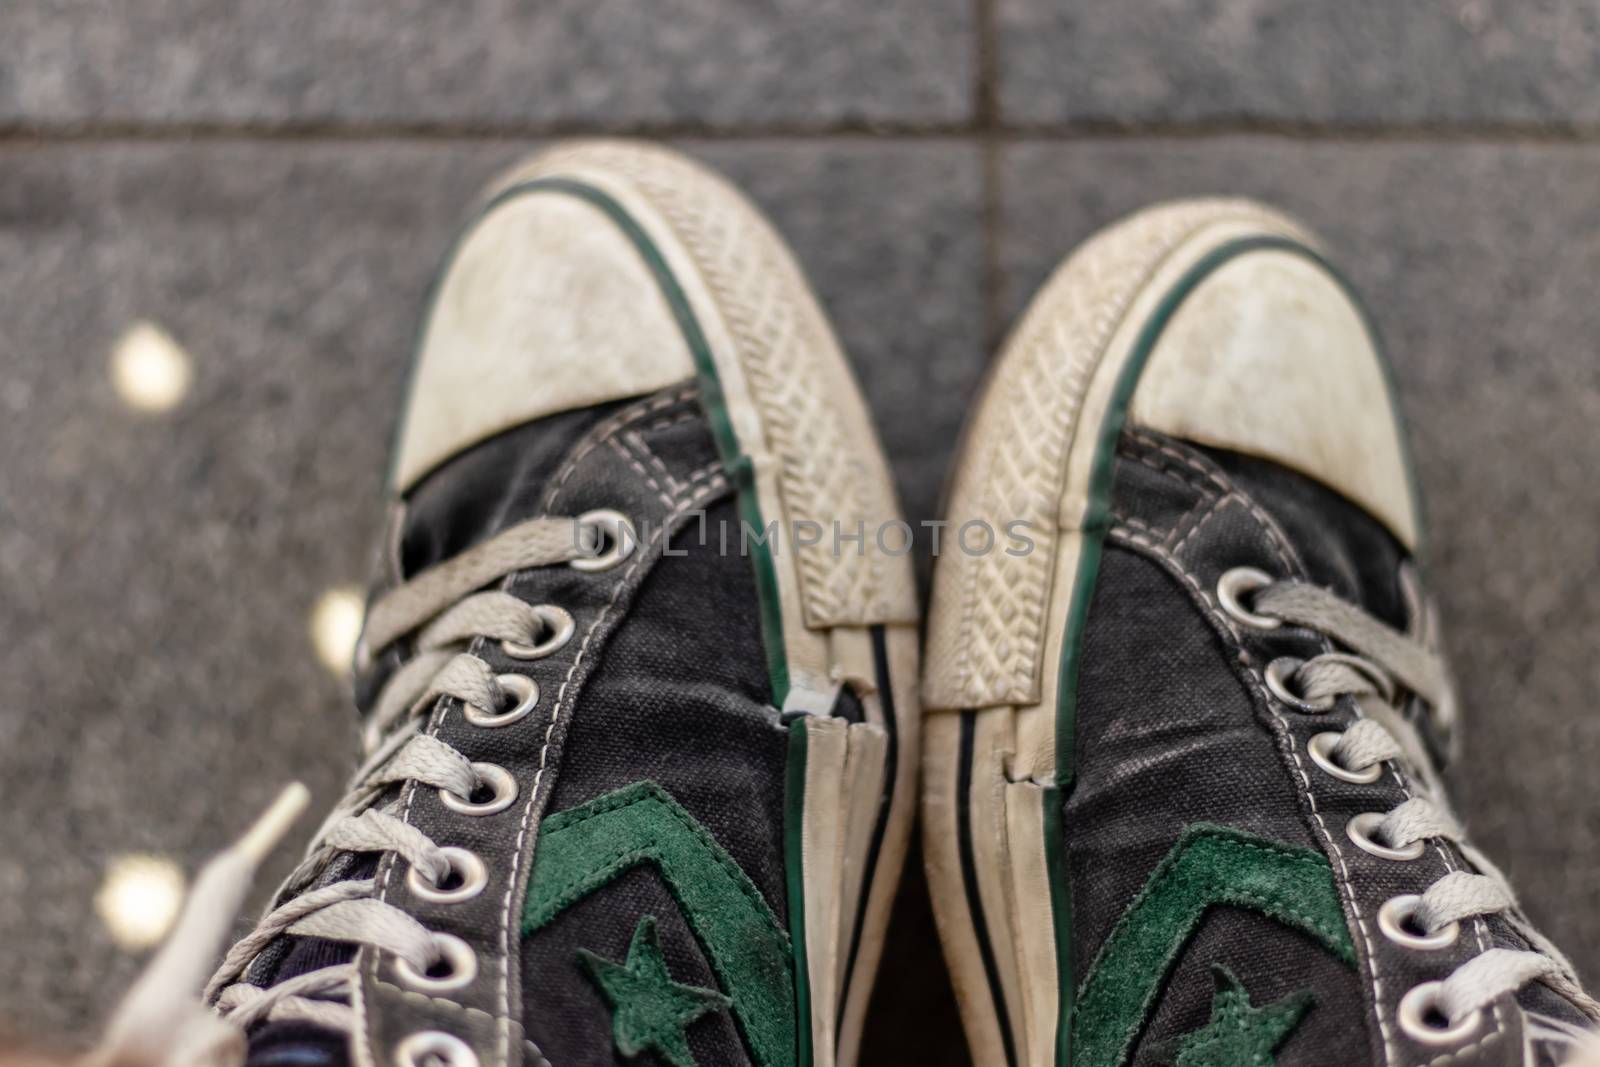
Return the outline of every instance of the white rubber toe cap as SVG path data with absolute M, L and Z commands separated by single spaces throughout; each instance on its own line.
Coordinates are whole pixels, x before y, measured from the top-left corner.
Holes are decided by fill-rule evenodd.
M 694 377 L 693 359 L 660 289 L 633 244 L 599 208 L 582 199 L 554 190 L 504 193 L 465 233 L 440 278 L 419 347 L 393 473 L 394 490 L 402 493 L 451 456 L 498 433 L 546 415 L 647 393 Z
M 1385 369 L 1363 316 L 1344 287 L 1317 261 L 1301 253 L 1269 246 L 1233 257 L 1206 276 L 1178 306 L 1149 355 L 1130 403 L 1129 422 L 1183 439 L 1271 459 L 1321 481 L 1369 510 L 1409 548 L 1416 548 L 1419 524 L 1409 479 L 1406 455 Z

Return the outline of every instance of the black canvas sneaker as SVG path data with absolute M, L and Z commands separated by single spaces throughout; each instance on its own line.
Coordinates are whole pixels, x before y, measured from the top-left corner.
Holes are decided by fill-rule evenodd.
M 834 335 L 782 241 L 739 193 L 695 164 L 659 147 L 596 141 L 556 147 L 498 182 L 451 251 L 427 310 L 392 468 L 388 530 L 355 669 L 368 758 L 259 927 L 230 953 L 205 994 L 223 1018 L 176 1010 L 173 990 L 214 923 L 194 915 L 160 962 L 169 981 L 143 984 L 114 1030 L 106 1055 L 123 1062 L 240 1063 L 261 1067 L 487 1067 L 611 1065 L 800 1067 L 852 1062 L 915 803 L 917 606 L 909 562 L 873 535 L 899 519 L 887 467 Z M 282 819 L 277 811 L 199 895 L 198 912 L 218 913 Z
M 924 679 L 926 844 L 935 905 L 977 1064 L 1452 1067 L 1559 1063 L 1598 1015 L 1565 960 L 1528 924 L 1496 869 L 1467 843 L 1437 778 L 1455 734 L 1455 701 L 1417 566 L 1418 510 L 1390 385 L 1373 335 L 1345 285 L 1296 223 L 1246 202 L 1212 201 L 1159 206 L 1095 237 L 1056 272 L 1016 328 L 971 419 L 954 477 L 948 523 L 1012 530 L 1008 551 L 945 551 L 936 566 Z

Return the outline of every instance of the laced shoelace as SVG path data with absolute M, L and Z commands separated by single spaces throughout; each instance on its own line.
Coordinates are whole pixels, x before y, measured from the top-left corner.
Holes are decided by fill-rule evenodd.
M 426 981 L 432 970 L 475 966 L 463 942 L 430 930 L 402 909 L 377 898 L 373 877 L 318 883 L 341 854 L 391 852 L 408 865 L 415 884 L 441 888 L 460 873 L 454 853 L 396 815 L 398 784 L 436 788 L 446 805 L 467 813 L 497 810 L 515 799 L 516 779 L 499 767 L 471 762 L 455 748 L 421 731 L 440 696 L 460 700 L 468 722 L 501 726 L 527 714 L 538 701 L 538 688 L 525 675 L 495 674 L 488 662 L 466 650 L 476 637 L 499 641 L 512 658 L 537 659 L 571 638 L 574 620 L 560 607 L 529 604 L 507 592 L 478 590 L 520 570 L 562 564 L 591 570 L 613 565 L 634 549 L 634 534 L 625 516 L 601 510 L 580 517 L 530 519 L 420 574 L 377 600 L 368 613 L 363 642 L 376 650 L 410 634 L 413 655 L 385 683 L 369 714 L 364 738 L 367 755 L 345 795 L 314 836 L 304 859 L 274 896 L 279 901 L 227 954 L 198 999 L 195 991 L 253 877 L 256 866 L 304 802 L 304 788 L 293 787 L 240 845 L 218 857 L 197 880 L 175 932 L 118 1009 L 93 1062 L 173 1067 L 238 1064 L 244 1057 L 244 1031 L 260 1021 L 301 1020 L 348 1033 L 354 1023 L 355 963 L 332 964 L 263 988 L 244 977 L 260 952 L 285 933 L 377 948 L 396 956 L 397 967 Z
M 571 617 L 550 606 L 532 606 L 502 591 L 473 592 L 517 570 L 562 563 L 589 565 L 608 522 L 613 524 L 613 554 L 631 551 L 631 530 L 616 513 L 593 513 L 579 519 L 533 519 L 423 573 L 378 601 L 369 614 L 365 640 L 376 649 L 411 633 L 416 654 L 388 680 L 371 713 L 367 734 L 368 758 L 275 899 L 284 900 L 229 952 L 200 1000 L 194 990 L 254 877 L 254 869 L 307 801 L 303 787 L 292 786 L 242 840 L 209 864 L 197 878 L 174 933 L 114 1013 L 106 1038 L 87 1062 L 98 1067 L 228 1067 L 243 1062 L 245 1029 L 267 1019 L 301 1019 L 347 1033 L 354 1020 L 348 998 L 356 977 L 353 963 L 328 966 L 262 989 L 242 980 L 252 962 L 276 937 L 288 933 L 382 948 L 419 975 L 450 959 L 447 944 L 402 910 L 373 898 L 373 879 L 347 880 L 309 889 L 341 853 L 393 851 L 428 883 L 442 885 L 454 865 L 448 851 L 377 803 L 398 783 L 414 781 L 468 806 L 484 782 L 484 769 L 422 731 L 425 713 L 441 695 L 460 699 L 466 714 L 504 722 L 538 698 L 463 649 L 476 636 L 499 640 L 508 651 L 536 652 L 570 633 Z M 1256 573 L 1223 603 L 1246 624 L 1269 630 L 1287 623 L 1321 633 L 1351 651 L 1269 664 L 1266 681 L 1279 698 L 1307 713 L 1327 712 L 1339 696 L 1354 696 L 1368 717 L 1311 748 L 1313 759 L 1350 780 L 1375 781 L 1388 760 L 1406 763 L 1423 790 L 1385 814 L 1356 817 L 1349 830 L 1357 844 L 1400 859 L 1417 858 L 1431 838 L 1454 843 L 1475 870 L 1452 870 L 1417 897 L 1395 897 L 1380 913 L 1380 924 L 1397 940 L 1453 937 L 1460 923 L 1499 914 L 1534 951 L 1490 947 L 1461 965 L 1446 979 L 1417 986 L 1401 1002 L 1401 1022 L 1421 1034 L 1467 1032 L 1486 1006 L 1536 980 L 1546 983 L 1600 1023 L 1600 1006 L 1583 993 L 1571 964 L 1523 916 L 1502 873 L 1465 841 L 1462 829 L 1438 796 L 1425 746 L 1395 704 L 1397 686 L 1414 693 L 1436 710 L 1453 708 L 1447 671 L 1433 651 L 1324 589 Z
M 1349 651 L 1324 653 L 1303 661 L 1284 656 L 1267 666 L 1266 682 L 1276 697 L 1306 713 L 1330 711 L 1339 696 L 1355 697 L 1365 716 L 1341 733 L 1329 732 L 1314 737 L 1307 748 L 1316 764 L 1350 783 L 1377 782 L 1387 761 L 1396 761 L 1412 771 L 1413 796 L 1387 812 L 1355 817 L 1347 831 L 1359 847 L 1394 860 L 1420 858 L 1431 839 L 1456 846 L 1474 870 L 1453 870 L 1435 881 L 1420 895 L 1394 897 L 1379 910 L 1379 929 L 1399 944 L 1426 949 L 1452 944 L 1464 922 L 1499 915 L 1534 950 L 1488 947 L 1440 981 L 1424 983 L 1408 993 L 1400 1005 L 1401 1023 L 1413 1036 L 1454 1038 L 1475 1030 L 1478 1013 L 1502 995 L 1514 993 L 1533 981 L 1543 982 L 1572 1001 L 1594 1021 L 1600 1023 L 1600 1006 L 1583 992 L 1571 963 L 1524 917 L 1503 874 L 1465 839 L 1464 831 L 1443 800 L 1431 759 L 1415 727 L 1399 710 L 1397 690 L 1409 691 L 1426 703 L 1438 721 L 1454 717 L 1452 686 L 1442 658 L 1416 639 L 1398 631 L 1327 590 L 1299 581 L 1276 581 L 1261 572 L 1248 572 L 1242 585 L 1251 593 L 1246 607 L 1237 595 L 1223 595 L 1224 607 L 1247 624 L 1266 630 L 1288 624 L 1322 634 Z

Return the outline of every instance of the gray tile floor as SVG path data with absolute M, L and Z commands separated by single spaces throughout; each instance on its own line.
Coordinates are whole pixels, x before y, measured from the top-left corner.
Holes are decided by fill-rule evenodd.
M 1395 357 L 1428 498 L 1432 561 L 1467 702 L 1468 746 L 1456 780 L 1477 839 L 1512 872 L 1534 917 L 1600 981 L 1600 716 L 1600 596 L 1600 483 L 1592 457 L 1600 437 L 1600 185 L 1595 3 L 1426 0 L 1329 5 L 1003 0 L 767 0 L 602 0 L 217 4 L 193 0 L 17 0 L 0 8 L 0 585 L 0 939 L 13 959 L 0 990 L 0 1027 L 81 1042 L 136 966 L 93 916 L 92 899 L 112 856 L 150 850 L 192 866 L 226 840 L 283 779 L 301 777 L 329 802 L 355 748 L 341 685 L 315 660 L 306 619 L 323 590 L 361 581 L 401 369 L 426 276 L 472 192 L 501 166 L 549 137 L 597 129 L 666 136 L 742 181 L 795 244 L 855 358 L 914 516 L 929 516 L 966 401 L 1000 332 L 1056 258 L 1102 223 L 1161 196 L 1240 191 L 1288 206 L 1318 227 L 1370 300 Z M 964 1063 L 919 879 L 907 881 L 865 1062 Z M 134 321 L 158 322 L 195 358 L 195 384 L 182 406 L 162 416 L 130 412 L 110 388 L 109 349 Z

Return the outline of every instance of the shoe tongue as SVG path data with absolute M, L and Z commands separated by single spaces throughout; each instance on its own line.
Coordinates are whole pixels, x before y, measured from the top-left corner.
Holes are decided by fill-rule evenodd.
M 348 1041 L 345 1036 L 313 1024 L 302 1022 L 286 1022 L 267 1025 L 251 1039 L 244 1067 L 348 1067 L 350 1060 Z
M 246 1067 L 346 1067 L 349 1059 L 346 1036 L 304 1021 L 269 1022 L 250 1033 Z M 314 937 L 284 936 L 267 948 L 245 977 L 268 987 L 322 968 L 350 962 L 357 951 L 353 945 Z M 377 855 L 351 855 L 335 861 L 313 887 L 372 876 L 377 866 Z
M 582 433 L 621 406 L 621 402 L 556 414 L 510 429 L 456 456 L 421 480 L 406 498 L 404 525 L 400 535 L 399 560 L 403 575 L 409 577 L 427 567 L 453 557 L 511 525 L 537 514 L 549 483 Z

